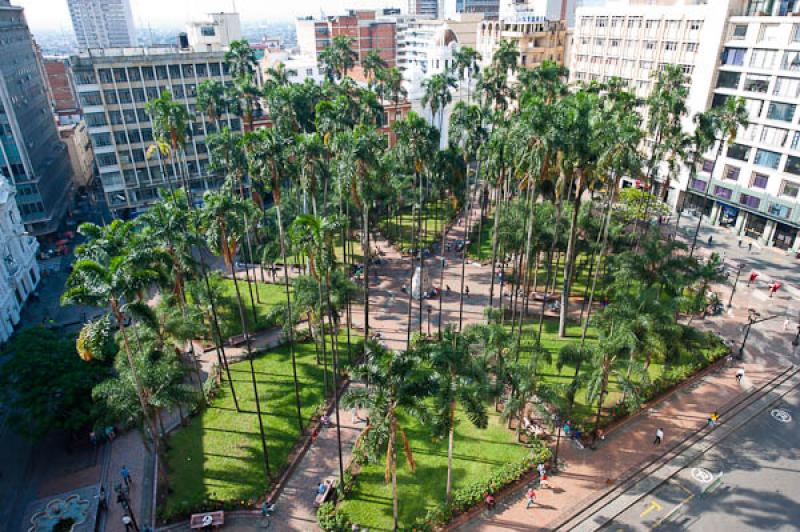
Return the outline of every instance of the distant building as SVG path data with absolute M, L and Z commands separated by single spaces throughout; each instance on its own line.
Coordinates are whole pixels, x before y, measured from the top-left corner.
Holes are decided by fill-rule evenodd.
M 418 84 L 432 75 L 443 72 L 452 66 L 453 54 L 461 47 L 477 48 L 476 36 L 480 23 L 484 20 L 482 14 L 464 14 L 445 20 L 419 19 L 407 22 L 406 27 L 398 36 L 398 42 L 403 41 L 403 53 L 398 60 L 398 67 L 404 72 L 404 76 L 413 84 Z
M 149 160 L 145 153 L 153 141 L 152 123 L 145 107 L 147 101 L 157 98 L 162 91 L 170 91 L 174 99 L 186 107 L 187 112 L 196 118 L 189 123 L 189 139 L 185 147 L 186 167 L 189 183 L 194 199 L 199 200 L 205 190 L 218 187 L 223 179 L 210 172 L 206 136 L 217 129 L 216 123 L 204 115 L 204 110 L 196 107 L 197 86 L 205 80 L 213 79 L 223 83 L 231 82 L 223 51 L 196 51 L 171 47 L 155 48 L 126 48 L 87 51 L 71 58 L 80 104 L 83 109 L 94 153 L 94 157 L 109 208 L 118 215 L 136 214 L 158 198 L 158 190 L 181 185 L 180 171 L 172 167 L 169 160 L 157 153 Z M 228 126 L 233 130 L 242 130 L 238 119 L 224 113 L 219 119 L 220 126 Z
M 531 21 L 543 18 L 549 20 L 565 20 L 568 28 L 574 27 L 576 3 L 576 0 L 501 0 L 500 5 L 500 19 L 510 21 Z
M 89 186 L 94 176 L 94 156 L 86 122 L 82 121 L 76 123 L 72 123 L 58 126 L 59 134 L 61 139 L 67 146 L 72 172 L 72 176 L 73 184 L 76 188 Z
M 49 100 L 58 125 L 77 124 L 81 119 L 81 113 L 77 98 L 72 72 L 66 59 L 60 58 L 45 58 L 44 62 Z
M 286 71 L 289 81 L 293 83 L 303 83 L 306 79 L 310 79 L 317 83 L 322 83 L 325 77 L 319 66 L 317 59 L 309 55 L 297 55 L 285 50 L 279 50 L 266 53 L 260 63 L 262 70 L 262 76 L 265 80 L 265 71 L 269 68 L 275 68 L 279 65 L 283 65 L 283 67 Z
M 128 47 L 136 46 L 137 42 L 130 2 L 130 0 L 67 0 L 73 27 L 80 50 L 95 48 Z
M 69 204 L 70 194 L 70 169 L 66 147 L 60 142 L 50 107 L 45 82 L 41 75 L 33 42 L 21 7 L 11 6 L 9 0 L 0 0 L 0 120 L 0 173 L 16 187 L 16 201 L 27 231 L 37 236 L 50 234 L 57 230 Z
M 518 64 L 519 68 L 533 68 L 547 60 L 555 61 L 559 64 L 565 64 L 565 49 L 567 41 L 567 30 L 565 20 L 548 20 L 543 18 L 532 21 L 501 20 L 497 21 L 484 21 L 479 25 L 477 50 L 481 54 L 483 63 L 488 65 L 502 40 L 514 42 L 519 52 Z
M 327 17 L 321 20 L 310 17 L 297 19 L 296 26 L 298 45 L 302 54 L 318 58 L 320 53 L 332 43 L 334 36 L 345 36 L 352 39 L 352 47 L 358 56 L 354 69 L 348 73 L 353 79 L 363 81 L 365 77 L 360 63 L 372 50 L 376 51 L 389 66 L 394 66 L 396 59 L 396 25 L 394 21 L 378 19 L 378 13 L 374 10 L 351 10 L 345 15 Z
M 442 0 L 441 4 L 442 8 L 438 16 L 440 18 L 453 18 L 461 14 L 481 14 L 485 19 L 492 20 L 497 20 L 499 15 L 500 7 L 500 0 Z
M 242 39 L 240 17 L 238 13 L 221 13 L 212 13 L 208 15 L 209 19 L 204 21 L 193 22 L 189 24 L 187 30 L 189 46 L 196 51 L 218 51 L 230 45 L 231 42 Z
M 25 232 L 15 198 L 16 192 L 6 179 L 0 177 L 0 342 L 6 342 L 14 331 L 14 327 L 20 320 L 20 313 L 24 303 L 37 286 L 41 278 L 36 256 L 39 246 L 36 238 Z
M 413 15 L 427 17 L 435 19 L 443 15 L 443 8 L 440 4 L 441 0 L 409 0 L 408 7 L 408 14 Z

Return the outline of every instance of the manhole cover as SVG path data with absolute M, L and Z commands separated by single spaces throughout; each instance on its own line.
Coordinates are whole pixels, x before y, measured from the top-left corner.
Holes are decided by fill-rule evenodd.
M 710 483 L 713 479 L 713 474 L 709 470 L 702 468 L 693 468 L 691 472 L 692 477 L 696 480 L 701 483 Z
M 788 423 L 792 421 L 792 415 L 787 411 L 783 409 L 772 409 L 770 415 L 776 420 L 783 423 Z

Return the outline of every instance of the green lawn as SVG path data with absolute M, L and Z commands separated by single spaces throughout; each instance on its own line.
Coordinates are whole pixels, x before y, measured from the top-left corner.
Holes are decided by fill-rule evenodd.
M 429 432 L 415 420 L 404 417 L 402 425 L 407 429 L 417 467 L 416 472 L 412 473 L 402 457 L 398 467 L 399 513 L 401 529 L 411 526 L 417 517 L 421 517 L 438 502 L 443 502 L 445 497 L 447 462 L 447 440 L 433 442 Z M 529 452 L 527 448 L 515 442 L 515 433 L 506 427 L 490 407 L 490 423 L 486 430 L 477 429 L 458 412 L 459 421 L 454 442 L 454 470 L 453 474 L 454 490 L 463 487 L 503 464 L 519 461 Z M 384 464 L 369 464 L 359 473 L 353 490 L 342 504 L 343 509 L 353 522 L 371 530 L 391 530 L 393 525 L 391 484 L 384 483 Z
M 481 226 L 480 247 L 480 260 L 491 260 L 492 252 L 493 219 L 487 217 L 483 222 Z M 476 260 L 479 258 L 478 253 L 478 226 L 476 217 L 476 222 L 471 237 L 471 241 L 467 251 L 468 257 Z
M 201 509 L 206 501 L 250 501 L 263 496 L 268 487 L 265 481 L 261 446 L 249 362 L 240 362 L 230 366 L 236 392 L 243 412 L 237 414 L 226 379 L 213 403 L 170 438 L 167 459 L 169 490 L 162 512 L 163 517 L 169 518 Z M 287 345 L 256 357 L 255 366 L 272 475 L 276 475 L 285 464 L 289 452 L 299 436 L 291 361 Z M 323 401 L 323 366 L 315 364 L 315 350 L 312 342 L 296 345 L 296 353 L 303 419 L 305 424 Z M 346 361 L 346 330 L 340 333 L 341 360 Z
M 423 207 L 421 219 L 422 233 L 422 247 L 428 247 L 434 242 L 441 242 L 441 230 L 454 216 L 451 204 L 447 201 L 434 202 L 427 202 Z M 417 218 L 411 209 L 407 209 L 395 217 L 388 217 L 381 220 L 378 225 L 381 232 L 388 238 L 392 240 L 398 249 L 404 249 L 412 247 L 417 225 Z M 427 222 L 427 232 L 425 230 Z
M 253 319 L 251 301 L 255 299 L 256 319 L 254 331 L 256 331 L 272 326 L 266 319 L 268 314 L 274 306 L 286 302 L 285 289 L 282 284 L 269 284 L 258 282 L 252 283 L 253 296 L 251 300 L 248 284 L 245 280 L 238 280 L 239 288 L 242 299 L 247 311 L 247 318 L 252 327 Z M 223 279 L 222 284 L 222 297 L 218 304 L 218 313 L 223 334 L 226 337 L 242 334 L 242 330 L 234 283 L 232 279 Z M 268 270 L 265 274 L 265 280 L 270 278 Z M 261 280 L 260 274 L 257 274 L 257 280 Z

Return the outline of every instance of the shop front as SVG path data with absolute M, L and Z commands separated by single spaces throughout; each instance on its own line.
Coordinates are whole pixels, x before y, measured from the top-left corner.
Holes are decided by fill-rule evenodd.
M 737 220 L 739 215 L 740 209 L 723 203 L 722 202 L 718 202 L 720 206 L 719 225 L 726 227 L 731 227 L 735 226 Z
M 765 231 L 767 219 L 765 218 L 751 213 L 748 217 L 744 230 L 745 235 L 751 238 L 757 239 L 761 238 Z
M 798 232 L 798 229 L 781 223 L 777 223 L 774 238 L 774 246 L 778 248 L 786 250 L 792 248 Z

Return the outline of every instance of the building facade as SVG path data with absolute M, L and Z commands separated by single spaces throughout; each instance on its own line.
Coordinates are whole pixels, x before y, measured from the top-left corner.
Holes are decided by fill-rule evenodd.
M 548 20 L 565 20 L 568 28 L 574 28 L 575 16 L 576 0 L 501 0 L 500 5 L 499 18 L 503 20 L 532 20 L 543 17 Z
M 488 20 L 498 20 L 500 9 L 500 0 L 443 0 L 443 12 L 438 15 L 442 18 L 453 18 L 462 14 L 477 14 Z
M 26 233 L 15 201 L 16 189 L 0 176 L 0 254 L 2 254 L 0 262 L 0 342 L 6 342 L 14 331 L 14 327 L 20 320 L 20 312 L 29 295 L 36 289 L 41 278 L 36 256 L 39 246 L 36 238 Z
M 60 142 L 50 107 L 45 82 L 40 73 L 35 50 L 22 8 L 10 5 L 9 0 L 0 0 L 0 110 L 0 173 L 16 187 L 16 200 L 26 228 L 32 234 L 42 236 L 56 231 L 65 213 L 69 201 L 70 183 L 70 169 L 66 147 Z
M 346 15 L 334 16 L 321 20 L 308 17 L 297 19 L 296 24 L 297 39 L 301 54 L 317 58 L 322 51 L 330 45 L 336 36 L 345 36 L 352 40 L 351 46 L 357 57 L 355 67 L 348 73 L 353 79 L 362 81 L 366 80 L 360 63 L 372 51 L 376 51 L 388 66 L 394 66 L 396 61 L 396 23 L 392 20 L 378 18 L 379 13 L 374 10 L 350 10 Z
M 786 249 L 800 250 L 800 111 L 800 23 L 796 17 L 785 15 L 788 4 L 774 4 L 772 13 L 765 4 L 752 3 L 744 15 L 731 17 L 727 25 L 713 92 L 712 107 L 722 105 L 731 97 L 743 98 L 749 114 L 749 124 L 739 132 L 734 142 L 724 145 L 720 159 L 714 164 L 714 150 L 708 153 L 696 177 L 686 188 L 686 205 L 695 206 L 709 216 L 712 223 L 733 227 L 738 234 L 758 239 L 765 245 Z M 702 198 L 707 189 L 711 199 L 705 203 Z
M 66 59 L 60 58 L 44 58 L 44 68 L 46 76 L 46 85 L 52 110 L 58 125 L 77 124 L 81 119 L 81 112 L 78 104 L 74 81 L 71 70 Z
M 217 51 L 222 50 L 232 42 L 242 39 L 240 17 L 238 13 L 229 13 L 222 12 L 208 14 L 208 20 L 191 22 L 188 26 L 187 31 L 189 47 L 197 51 Z
M 443 5 L 443 0 L 409 0 L 408 7 L 408 13 L 411 15 L 433 18 L 440 18 L 443 14 L 444 10 Z
M 72 180 L 74 188 L 87 187 L 91 182 L 94 176 L 94 156 L 88 130 L 85 121 L 81 120 L 79 122 L 61 125 L 58 126 L 59 134 L 62 141 L 67 147 L 72 172 Z
M 559 64 L 564 64 L 565 60 L 564 56 L 567 37 L 567 31 L 565 22 L 560 20 L 547 20 L 542 18 L 534 21 L 518 21 L 512 20 L 486 21 L 479 23 L 477 39 L 477 50 L 481 55 L 484 66 L 491 63 L 492 58 L 501 41 L 506 40 L 514 42 L 519 52 L 518 67 L 523 68 L 532 68 L 547 60 L 555 61 Z
M 81 50 L 96 48 L 129 47 L 136 46 L 137 42 L 130 3 L 130 0 L 68 0 L 68 5 L 72 22 L 78 45 Z
M 145 153 L 153 141 L 153 132 L 150 117 L 145 109 L 146 102 L 158 97 L 163 91 L 169 91 L 175 100 L 185 106 L 190 117 L 188 139 L 184 149 L 186 171 L 193 198 L 198 201 L 205 190 L 218 187 L 221 179 L 209 170 L 206 136 L 217 129 L 217 124 L 196 107 L 197 86 L 204 81 L 212 79 L 224 83 L 231 82 L 223 51 L 201 52 L 167 48 L 127 48 L 85 52 L 71 58 L 80 104 L 83 109 L 98 171 L 109 207 L 115 214 L 124 216 L 141 212 L 158 197 L 158 190 L 181 184 L 182 179 L 169 160 L 157 153 L 149 160 Z M 224 114 L 219 120 L 220 127 L 227 126 L 234 130 L 241 130 L 241 124 L 237 118 Z

